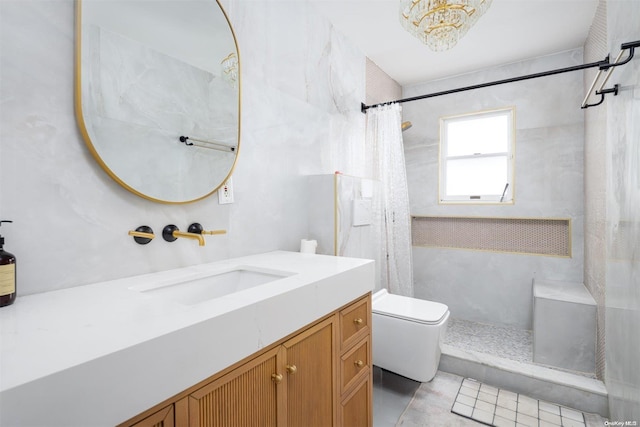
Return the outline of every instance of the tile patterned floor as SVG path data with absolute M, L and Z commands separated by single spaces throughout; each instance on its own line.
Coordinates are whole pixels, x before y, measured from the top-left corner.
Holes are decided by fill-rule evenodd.
M 526 396 L 483 384 L 467 377 L 462 382 L 451 411 L 457 414 L 491 426 L 500 427 L 555 427 L 559 426 L 568 427 L 586 427 L 585 418 L 582 412 L 559 405 L 531 398 Z

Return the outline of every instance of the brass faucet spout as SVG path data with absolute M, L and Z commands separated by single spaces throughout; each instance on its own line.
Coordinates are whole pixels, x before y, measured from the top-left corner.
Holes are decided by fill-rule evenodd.
M 153 239 L 155 237 L 153 233 L 143 232 L 138 231 L 134 231 L 130 230 L 128 233 L 129 236 L 138 237 L 149 239 Z
M 174 237 L 182 237 L 191 239 L 198 240 L 199 244 L 199 246 L 203 246 L 205 245 L 205 241 L 204 237 L 200 234 L 178 231 L 180 230 L 176 230 L 172 233 Z

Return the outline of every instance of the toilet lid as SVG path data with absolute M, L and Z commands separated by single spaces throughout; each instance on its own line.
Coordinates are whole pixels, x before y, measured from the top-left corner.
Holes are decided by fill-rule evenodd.
M 372 310 L 375 313 L 407 320 L 422 323 L 437 324 L 445 317 L 449 310 L 447 305 L 440 303 L 397 295 L 387 294 L 380 298 L 374 298 Z

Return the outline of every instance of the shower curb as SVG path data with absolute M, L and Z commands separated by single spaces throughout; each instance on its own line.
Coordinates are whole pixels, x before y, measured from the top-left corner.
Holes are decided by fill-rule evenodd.
M 598 414 L 604 417 L 608 417 L 608 393 L 603 382 L 594 378 L 533 364 L 523 363 L 486 354 L 457 348 L 450 345 L 443 344 L 439 370 L 466 377 L 475 379 L 481 382 L 535 398 L 571 407 L 585 412 Z

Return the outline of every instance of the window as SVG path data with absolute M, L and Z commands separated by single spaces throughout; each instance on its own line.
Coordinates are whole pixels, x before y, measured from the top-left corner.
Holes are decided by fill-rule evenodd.
M 513 183 L 514 109 L 509 108 L 459 116 L 441 118 L 440 126 L 440 201 L 445 203 L 450 202 L 481 203 L 513 203 Z

